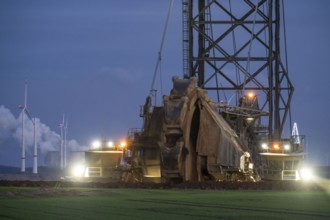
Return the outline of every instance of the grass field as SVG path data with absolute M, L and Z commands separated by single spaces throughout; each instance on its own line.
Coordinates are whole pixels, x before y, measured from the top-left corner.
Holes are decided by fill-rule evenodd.
M 165 219 L 266 219 L 330 219 L 330 199 L 328 195 L 322 192 L 316 191 L 310 191 L 306 192 L 298 191 L 257 191 L 193 190 L 157 189 L 109 189 L 75 188 L 56 189 L 52 188 L 45 189 L 35 188 L 26 188 L 0 187 L 0 219 L 57 219 L 144 219 L 142 220 L 154 219 L 158 220 Z

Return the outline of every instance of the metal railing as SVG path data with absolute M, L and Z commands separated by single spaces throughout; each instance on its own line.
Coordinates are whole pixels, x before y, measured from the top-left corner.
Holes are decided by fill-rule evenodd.
M 87 167 L 87 173 L 88 177 L 102 177 L 102 167 Z
M 298 171 L 296 170 L 282 170 L 281 175 L 282 180 L 297 180 L 298 178 Z

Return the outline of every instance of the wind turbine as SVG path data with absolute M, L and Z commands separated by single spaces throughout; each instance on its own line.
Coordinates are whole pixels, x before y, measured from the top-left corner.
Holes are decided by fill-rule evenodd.
M 36 133 L 36 122 L 35 118 L 32 118 L 29 113 L 27 109 L 26 107 L 25 112 L 26 113 L 28 117 L 31 121 L 34 127 L 34 150 L 33 159 L 34 157 L 33 164 L 33 173 L 36 174 L 38 173 L 38 155 L 37 150 Z
M 24 132 L 24 128 L 25 114 L 27 106 L 27 82 L 25 82 L 25 87 L 24 100 L 24 104 L 19 106 L 19 108 L 23 111 L 21 112 L 22 116 L 22 146 L 21 163 L 21 172 L 25 172 L 25 145 Z
M 67 134 L 68 124 L 68 120 L 67 118 L 64 126 L 64 168 L 66 168 L 67 162 Z
M 59 126 L 61 130 L 61 138 L 60 155 L 60 163 L 61 169 L 64 169 L 66 166 L 67 148 L 67 134 L 68 122 L 69 121 L 65 120 L 65 116 L 63 114 L 62 124 L 61 122 Z
M 22 147 L 21 166 L 21 172 L 25 172 L 25 161 L 26 157 L 25 152 L 25 135 L 24 137 L 25 114 L 26 114 L 33 124 L 34 128 L 34 154 L 33 173 L 36 174 L 38 173 L 37 162 L 37 156 L 38 158 L 37 151 L 36 132 L 36 124 L 35 117 L 33 120 L 27 108 L 27 81 L 25 81 L 25 88 L 24 99 L 24 103 L 23 107 L 21 104 L 19 107 L 22 111 Z
M 63 153 L 64 155 L 64 116 L 63 114 L 62 122 L 59 126 L 61 130 L 61 134 L 60 138 L 61 136 L 60 152 L 60 167 L 62 171 L 64 167 Z
M 38 152 L 36 138 L 36 118 L 33 118 L 34 132 L 34 153 L 33 158 L 34 156 L 33 169 L 33 173 L 36 174 L 38 173 Z

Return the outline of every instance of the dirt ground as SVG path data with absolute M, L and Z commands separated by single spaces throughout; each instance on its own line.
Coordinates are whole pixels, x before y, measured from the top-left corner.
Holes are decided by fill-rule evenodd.
M 225 190 L 288 190 L 292 191 L 297 190 L 315 190 L 319 191 L 324 190 L 320 186 L 312 182 L 290 181 L 272 181 L 250 182 L 197 182 L 169 183 L 136 183 L 114 182 L 78 182 L 56 181 L 14 181 L 0 180 L 0 186 L 13 187 L 37 187 L 41 188 L 40 193 L 45 193 L 49 192 L 49 189 L 63 189 L 79 187 L 88 188 L 131 188 L 154 189 L 182 189 Z M 77 191 L 69 191 L 73 193 Z
M 14 190 L 6 191 L 1 191 L 0 194 L 0 198 L 11 198 L 26 197 L 30 198 L 41 197 L 46 197 L 65 196 L 88 196 L 88 194 L 87 193 L 77 189 L 65 189 L 47 188 L 41 188 L 37 190 L 25 191 L 12 191 Z

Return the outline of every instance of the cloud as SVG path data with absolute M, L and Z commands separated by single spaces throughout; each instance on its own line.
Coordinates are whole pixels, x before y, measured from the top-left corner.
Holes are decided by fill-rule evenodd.
M 53 131 L 46 125 L 40 122 L 40 119 L 36 118 L 35 120 L 36 128 L 36 141 L 38 145 L 38 147 L 43 154 L 47 153 L 48 151 L 52 151 L 58 149 L 60 145 L 60 135 Z M 34 143 L 34 126 L 32 122 L 29 118 L 25 116 L 24 119 L 24 139 L 26 146 L 27 151 L 31 152 L 33 151 Z M 22 141 L 22 112 L 17 119 L 16 126 L 12 134 L 12 137 L 21 143 Z
M 0 108 L 0 143 L 9 138 L 16 129 L 18 125 L 19 124 L 17 120 L 10 111 L 10 110 L 1 105 Z

